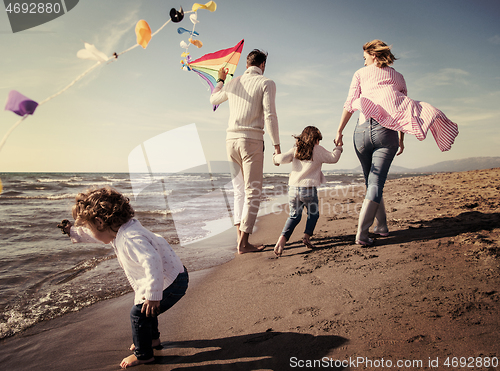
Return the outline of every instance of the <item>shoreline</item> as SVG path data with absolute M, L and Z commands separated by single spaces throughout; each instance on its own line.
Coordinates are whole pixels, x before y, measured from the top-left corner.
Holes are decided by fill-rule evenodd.
M 500 303 L 500 206 L 497 194 L 500 183 L 500 169 L 458 173 L 448 173 L 391 180 L 387 182 L 384 194 L 391 236 L 377 239 L 375 247 L 363 248 L 353 244 L 357 220 L 355 206 L 362 201 L 363 192 L 320 194 L 324 207 L 312 240 L 318 249 L 310 250 L 301 244 L 302 220 L 293 234 L 282 257 L 276 258 L 272 250 L 288 215 L 284 212 L 260 217 L 250 242 L 267 244 L 263 253 L 238 255 L 228 262 L 209 269 L 190 273 L 191 281 L 186 297 L 159 318 L 164 349 L 156 352 L 156 364 L 139 366 L 137 370 L 158 370 L 189 369 L 218 370 L 285 369 L 292 368 L 290 361 L 322 359 L 340 360 L 359 357 L 369 360 L 409 360 L 422 361 L 423 368 L 438 358 L 438 369 L 447 369 L 444 364 L 447 357 L 500 357 L 498 340 Z M 121 359 L 130 354 L 127 350 L 131 340 L 128 312 L 132 304 L 131 293 L 34 326 L 22 333 L 0 341 L 5 350 L 0 360 L 7 369 L 69 370 L 76 367 L 80 370 L 116 370 Z M 57 349 L 61 356 L 46 358 L 51 349 Z M 221 245 L 221 239 L 214 238 L 214 246 Z M 344 205 L 341 212 L 331 205 Z M 227 238 L 234 238 L 232 228 Z

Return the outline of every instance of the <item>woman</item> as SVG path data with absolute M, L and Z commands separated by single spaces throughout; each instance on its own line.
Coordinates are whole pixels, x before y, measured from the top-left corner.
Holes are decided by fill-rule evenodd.
M 363 45 L 365 63 L 365 67 L 358 70 L 354 75 L 341 118 L 335 142 L 336 146 L 343 145 L 342 133 L 354 111 L 360 110 L 360 117 L 354 133 L 354 141 L 356 153 L 361 163 L 367 189 L 365 198 L 360 212 L 356 237 L 356 243 L 362 245 L 371 245 L 374 241 L 368 237 L 369 229 L 375 218 L 377 222 L 374 232 L 384 236 L 388 236 L 388 231 L 382 193 L 389 169 L 395 155 L 400 155 L 404 149 L 404 133 L 414 134 L 419 140 L 425 139 L 428 130 L 431 131 L 441 151 L 449 150 L 458 134 L 457 125 L 451 121 L 439 110 L 427 103 L 413 100 L 407 97 L 406 83 L 402 75 L 390 67 L 396 59 L 387 44 L 379 40 L 374 40 Z

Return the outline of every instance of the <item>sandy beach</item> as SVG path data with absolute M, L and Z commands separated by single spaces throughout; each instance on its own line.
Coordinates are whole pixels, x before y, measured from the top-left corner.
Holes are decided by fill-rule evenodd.
M 159 318 L 163 349 L 155 352 L 155 364 L 138 366 L 136 370 L 285 370 L 293 369 L 398 370 L 423 369 L 446 370 L 467 369 L 498 370 L 500 317 L 500 168 L 459 173 L 446 173 L 387 181 L 384 193 L 390 231 L 390 237 L 377 237 L 374 247 L 365 248 L 354 244 L 358 212 L 364 195 L 364 189 L 360 187 L 321 193 L 320 218 L 312 241 L 317 249 L 309 250 L 300 242 L 305 220 L 296 228 L 282 257 L 276 258 L 272 250 L 287 217 L 286 211 L 261 217 L 251 241 L 267 244 L 265 252 L 236 256 L 232 261 L 211 269 L 192 273 L 189 291 L 177 305 Z M 3 349 L 0 360 L 4 370 L 117 370 L 122 359 L 128 355 L 131 338 L 129 314 L 133 296 L 129 294 L 35 326 L 20 334 L 0 341 Z M 223 245 L 232 242 L 234 230 L 206 243 Z

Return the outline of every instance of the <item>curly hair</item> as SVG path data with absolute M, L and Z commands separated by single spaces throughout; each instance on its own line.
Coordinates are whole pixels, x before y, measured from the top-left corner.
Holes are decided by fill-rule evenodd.
M 95 218 L 98 217 L 104 221 L 104 227 L 100 230 L 110 229 L 116 232 L 120 227 L 134 217 L 134 211 L 129 202 L 129 199 L 117 191 L 110 187 L 105 187 L 98 189 L 89 189 L 77 195 L 72 210 L 73 217 L 76 225 L 86 225 L 90 224 L 95 225 Z
M 363 45 L 363 50 L 370 55 L 375 56 L 378 62 L 377 66 L 381 68 L 386 66 L 392 65 L 397 58 L 392 54 L 391 50 L 391 46 L 389 46 L 384 42 L 380 40 L 376 39 L 368 42 Z
M 312 160 L 313 150 L 315 145 L 318 140 L 322 140 L 322 135 L 319 129 L 313 126 L 307 126 L 302 132 L 299 136 L 293 136 L 296 140 L 296 146 L 295 157 L 300 160 Z

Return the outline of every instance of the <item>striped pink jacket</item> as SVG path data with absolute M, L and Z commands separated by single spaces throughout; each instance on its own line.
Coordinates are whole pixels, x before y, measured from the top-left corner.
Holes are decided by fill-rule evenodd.
M 432 133 L 437 144 L 441 151 L 446 151 L 450 149 L 458 133 L 458 126 L 446 117 L 443 112 L 427 103 L 413 100 L 407 96 L 407 90 L 404 76 L 391 67 L 379 68 L 374 64 L 360 69 L 354 74 L 347 99 L 343 108 L 351 113 L 358 110 L 367 118 L 373 118 L 383 126 L 390 129 L 415 135 L 420 140 L 425 139 L 429 129 Z

